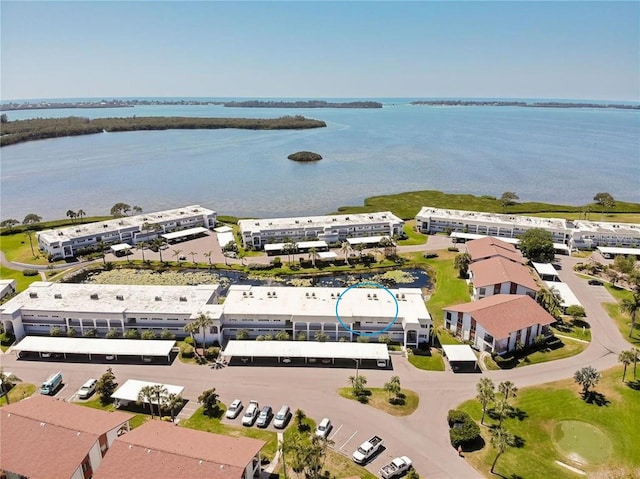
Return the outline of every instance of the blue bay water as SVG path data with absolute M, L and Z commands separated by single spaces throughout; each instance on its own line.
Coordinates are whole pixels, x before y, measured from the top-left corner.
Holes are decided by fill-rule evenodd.
M 11 120 L 35 117 L 189 116 L 270 118 L 286 115 L 302 115 L 327 121 L 328 128 L 299 131 L 181 130 L 111 133 L 30 142 L 1 148 L 0 216 L 20 219 L 32 211 L 48 219 L 63 217 L 68 209 L 82 209 L 89 215 L 107 214 L 113 203 L 123 201 L 150 211 L 198 203 L 224 214 L 262 217 L 328 213 L 343 205 L 359 205 L 368 196 L 428 189 L 459 193 L 500 195 L 505 191 L 515 191 L 524 202 L 529 200 L 584 205 L 596 192 L 609 191 L 616 199 L 640 202 L 640 111 L 495 107 L 430 107 L 409 105 L 406 99 L 384 99 L 384 109 L 293 109 L 225 108 L 221 106 L 146 106 L 112 109 L 69 109 L 7 112 Z M 315 163 L 295 163 L 285 157 L 299 149 L 319 152 L 325 159 Z

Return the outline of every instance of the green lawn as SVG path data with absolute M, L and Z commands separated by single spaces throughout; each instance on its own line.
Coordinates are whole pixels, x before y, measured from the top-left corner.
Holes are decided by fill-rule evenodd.
M 552 213 L 553 217 L 567 217 L 571 214 L 579 214 L 582 207 L 535 202 L 517 203 L 504 209 L 498 199 L 488 196 L 477 196 L 465 194 L 450 194 L 438 191 L 426 190 L 379 196 L 369 197 L 364 200 L 364 206 L 345 206 L 338 208 L 338 213 L 343 214 L 372 212 L 389 210 L 401 218 L 405 219 L 413 219 L 423 206 L 429 206 L 439 208 L 493 212 L 497 213 L 534 214 Z M 640 213 L 640 204 L 616 201 L 615 206 L 611 208 L 611 213 Z M 599 220 L 601 215 L 599 206 L 591 204 L 590 220 Z M 604 217 L 605 220 L 610 220 L 609 214 Z M 495 192 L 498 197 L 503 192 Z
M 565 322 L 552 326 L 551 329 L 554 334 L 558 334 L 581 340 L 591 342 L 591 330 L 589 324 L 585 321 L 580 321 L 574 322 L 568 319 Z
M 486 359 L 485 363 L 488 368 L 492 370 L 503 369 L 509 369 L 561 359 L 573 356 L 578 354 L 585 350 L 588 344 L 568 339 L 566 340 L 561 340 L 558 337 L 559 342 L 557 343 L 559 347 L 552 348 L 548 348 L 544 350 L 533 352 L 526 355 L 516 353 L 516 354 L 511 353 L 503 356 L 505 360 L 497 362 L 490 358 Z
M 630 326 L 631 324 L 630 316 L 626 313 L 622 313 L 619 308 L 619 305 L 622 300 L 626 298 L 631 300 L 632 294 L 631 292 L 605 282 L 604 285 L 611 294 L 617 301 L 617 303 L 604 303 L 603 305 L 609 316 L 613 319 L 621 334 L 629 343 L 637 347 L 640 347 L 640 315 L 637 315 L 636 325 L 634 329 L 633 336 L 629 337 Z
M 112 411 L 116 411 L 115 404 L 111 403 L 103 406 L 98 397 L 89 401 L 83 401 L 74 403 L 79 405 L 92 408 L 110 412 Z M 140 413 L 136 414 L 130 413 L 134 416 L 130 420 L 130 427 L 133 429 L 141 425 L 150 420 L 151 420 L 151 416 L 148 414 Z M 121 412 L 129 413 L 126 409 L 120 409 Z M 157 421 L 157 415 L 156 418 Z
M 444 371 L 444 361 L 441 353 L 437 349 L 431 348 L 431 355 L 426 355 L 422 350 L 414 350 L 414 354 L 408 354 L 408 361 L 415 367 L 419 369 L 437 371 Z
M 223 424 L 220 420 L 224 415 L 226 408 L 225 404 L 220 403 L 220 407 L 216 417 L 210 418 L 204 414 L 203 408 L 198 408 L 194 414 L 189 419 L 180 422 L 180 426 L 198 430 L 238 437 L 249 437 L 265 441 L 266 443 L 261 452 L 261 456 L 271 461 L 275 455 L 277 448 L 277 434 L 267 430 L 263 430 L 256 427 L 239 427 Z
M 524 443 L 522 447 L 509 449 L 499 458 L 495 472 L 504 478 L 560 478 L 575 479 L 578 475 L 556 464 L 555 459 L 579 468 L 589 473 L 605 467 L 622 466 L 637 470 L 640 466 L 640 457 L 637 447 L 640 442 L 640 429 L 637 424 L 640 413 L 640 381 L 633 382 L 633 388 L 621 382 L 622 368 L 617 367 L 603 372 L 603 378 L 594 390 L 604 395 L 606 405 L 599 406 L 594 403 L 589 404 L 581 399 L 579 388 L 573 379 L 569 379 L 520 390 L 514 404 L 522 420 L 517 417 L 505 419 L 504 426 L 511 433 L 521 438 Z M 575 420 L 586 422 L 600 429 L 610 440 L 613 446 L 612 453 L 607 462 L 599 466 L 583 466 L 564 456 L 551 440 L 553 430 L 558 421 Z M 487 477 L 492 477 L 489 470 L 496 454 L 489 442 L 489 427 L 497 423 L 487 415 L 484 423 L 488 426 L 481 427 L 486 443 L 482 449 L 465 453 L 466 460 Z M 462 404 L 459 408 L 467 412 L 479 422 L 482 410 L 478 401 L 471 400 Z M 598 477 L 609 477 L 605 474 Z M 639 477 L 630 475 L 625 477 Z
M 0 279 L 16 279 L 16 287 L 18 292 L 25 290 L 32 282 L 37 281 L 41 281 L 40 275 L 30 276 L 28 277 L 23 275 L 22 271 L 13 270 L 0 265 Z
M 32 395 L 36 392 L 36 385 L 28 383 L 18 383 L 9 391 L 8 395 L 10 403 L 14 403 L 19 401 Z M 7 398 L 3 396 L 0 400 L 0 407 L 7 404 Z
M 428 236 L 419 232 L 415 231 L 416 221 L 417 220 L 413 219 L 405 222 L 403 229 L 404 233 L 409 237 L 403 240 L 398 241 L 398 245 L 404 246 L 409 245 L 418 245 L 427 243 Z
M 365 388 L 372 393 L 368 397 L 368 401 L 367 405 L 373 407 L 391 415 L 398 416 L 407 416 L 412 414 L 417 409 L 419 402 L 419 398 L 418 394 L 411 390 L 403 388 L 401 393 L 405 396 L 405 403 L 401 405 L 393 405 L 389 403 L 389 394 L 382 388 Z M 338 394 L 342 397 L 356 401 L 358 400 L 353 396 L 351 387 L 338 389 Z

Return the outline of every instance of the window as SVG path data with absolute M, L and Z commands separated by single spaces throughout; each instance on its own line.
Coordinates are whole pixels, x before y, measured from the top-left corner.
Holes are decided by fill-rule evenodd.
M 479 295 L 483 295 L 482 296 L 486 294 L 486 288 L 479 288 Z
M 485 333 L 484 337 L 484 341 L 488 343 L 493 344 L 494 338 L 490 334 L 486 333 Z

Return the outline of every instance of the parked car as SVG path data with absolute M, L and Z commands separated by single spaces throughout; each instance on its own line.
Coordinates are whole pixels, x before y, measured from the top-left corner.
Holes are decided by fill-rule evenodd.
M 85 382 L 80 388 L 77 393 L 80 399 L 86 399 L 90 397 L 95 391 L 97 383 L 97 380 L 92 378 Z
M 406 456 L 402 456 L 394 459 L 389 463 L 381 468 L 380 474 L 383 479 L 390 479 L 401 475 L 407 472 L 412 465 L 412 461 Z
M 252 426 L 256 420 L 258 416 L 259 412 L 259 405 L 257 401 L 251 400 L 245 411 L 244 415 L 242 419 L 242 424 L 245 426 Z
M 373 436 L 373 437 L 361 444 L 353 454 L 352 457 L 355 462 L 359 464 L 364 464 L 374 456 L 380 449 L 384 443 L 382 439 L 378 436 Z
M 257 427 L 266 428 L 271 420 L 273 414 L 271 406 L 264 406 L 261 411 L 257 419 L 256 423 Z
M 241 400 L 239 399 L 235 399 L 230 405 L 227 410 L 226 414 L 226 418 L 231 419 L 235 419 L 239 414 L 243 408 L 243 405 Z
M 600 280 L 594 279 L 590 279 L 588 282 L 589 286 L 590 285 L 602 286 L 603 284 L 604 283 Z
M 332 426 L 331 422 L 329 418 L 323 418 L 316 428 L 315 435 L 318 437 L 326 438 L 332 428 Z
M 290 409 L 288 405 L 283 405 L 280 409 L 276 415 L 274 419 L 274 427 L 280 429 L 284 429 L 291 415 Z
M 387 361 L 385 360 L 377 360 L 377 367 L 382 368 L 386 368 L 387 366 Z
M 291 363 L 291 358 L 289 357 L 285 357 L 283 358 L 282 359 L 282 363 L 288 364 Z

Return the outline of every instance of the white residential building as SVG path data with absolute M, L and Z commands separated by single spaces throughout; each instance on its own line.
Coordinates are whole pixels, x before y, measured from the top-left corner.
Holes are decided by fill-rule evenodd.
M 573 247 L 580 248 L 595 248 L 599 246 L 626 247 L 640 248 L 640 224 L 584 221 L 580 220 L 574 222 L 575 228 L 572 238 L 573 242 Z M 639 252 L 634 254 L 640 254 Z
M 265 244 L 276 243 L 281 243 L 287 238 L 293 241 L 303 241 L 318 240 L 332 243 L 345 240 L 352 237 L 387 236 L 402 235 L 404 222 L 392 213 L 387 211 L 382 212 L 342 215 L 313 216 L 305 217 L 239 220 L 238 224 L 244 247 L 263 248 Z
M 16 293 L 16 280 L 12 279 L 0 279 L 0 300 L 8 296 L 12 295 Z
M 473 299 L 476 300 L 493 295 L 502 294 L 529 295 L 528 296 L 534 297 L 540 288 L 536 283 L 528 267 L 501 257 L 493 257 L 493 258 L 471 263 L 469 266 L 469 277 L 473 287 Z
M 51 230 L 45 230 L 37 233 L 37 238 L 40 249 L 55 259 L 74 257 L 79 250 L 103 242 L 108 245 L 113 244 L 125 243 L 133 245 L 139 242 L 152 240 L 165 233 L 197 227 L 213 228 L 216 222 L 217 212 L 196 205 L 192 205 L 165 211 L 123 217 L 101 222 L 82 224 Z
M 343 328 L 336 317 L 336 309 L 343 323 L 355 332 L 374 333 L 387 327 L 397 315 L 397 319 L 385 334 L 407 346 L 416 346 L 420 343 L 429 341 L 432 323 L 419 288 L 403 288 L 388 290 L 369 288 L 353 288 L 341 298 L 346 288 L 307 288 L 289 287 L 231 286 L 223 305 L 218 303 L 218 286 L 138 286 L 37 282 L 0 307 L 0 320 L 5 328 L 19 339 L 28 334 L 49 334 L 51 327 L 58 326 L 64 333 L 73 327 L 79 336 L 94 329 L 98 337 L 103 337 L 112 327 L 121 332 L 131 329 L 144 330 L 150 329 L 159 334 L 164 328 L 179 336 L 185 336 L 184 326 L 201 314 L 206 314 L 214 321 L 206 334 L 206 342 L 232 340 L 238 331 L 247 329 L 251 337 L 285 331 L 295 340 L 301 332 L 311 341 L 317 332 L 323 332 L 332 340 L 344 339 L 355 340 L 357 335 Z

